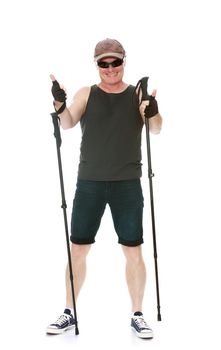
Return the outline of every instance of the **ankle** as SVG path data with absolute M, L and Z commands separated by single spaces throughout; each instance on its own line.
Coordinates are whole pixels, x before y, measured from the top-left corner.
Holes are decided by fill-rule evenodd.
M 73 315 L 73 308 L 67 307 L 66 307 L 64 311 L 64 313 L 71 315 Z
M 143 315 L 142 311 L 135 311 L 133 312 L 132 313 L 132 317 L 137 316 L 143 316 Z

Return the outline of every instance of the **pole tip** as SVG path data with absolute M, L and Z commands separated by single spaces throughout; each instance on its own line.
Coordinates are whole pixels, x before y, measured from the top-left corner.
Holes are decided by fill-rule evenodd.
M 77 325 L 76 324 L 75 331 L 75 335 L 79 335 L 79 330 Z
M 161 314 L 158 314 L 158 318 L 157 316 L 158 321 L 159 321 L 163 320 L 161 318 Z

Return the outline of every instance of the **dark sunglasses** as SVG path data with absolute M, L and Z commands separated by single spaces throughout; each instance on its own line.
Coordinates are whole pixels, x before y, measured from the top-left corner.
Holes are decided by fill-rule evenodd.
M 98 61 L 97 64 L 100 68 L 105 68 L 105 69 L 110 67 L 111 65 L 113 68 L 121 66 L 123 63 L 123 59 L 118 59 L 114 60 L 115 61 L 108 63 L 110 62 Z

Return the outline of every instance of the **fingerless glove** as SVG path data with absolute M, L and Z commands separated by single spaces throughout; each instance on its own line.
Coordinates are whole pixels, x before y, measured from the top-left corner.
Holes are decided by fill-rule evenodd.
M 66 107 L 66 99 L 67 97 L 65 92 L 64 89 L 61 88 L 57 80 L 54 80 L 52 86 L 51 91 L 55 101 L 62 102 L 63 102 L 63 104 L 56 112 L 59 114 L 63 112 Z
M 55 100 L 61 102 L 65 102 L 66 98 L 66 94 L 64 90 L 65 89 L 60 88 L 60 86 L 57 80 L 55 80 L 54 82 L 53 80 L 52 89 L 51 87 L 52 94 Z
M 149 119 L 150 118 L 154 117 L 159 112 L 158 109 L 158 105 L 157 101 L 154 96 L 149 96 L 149 105 L 147 106 L 146 107 L 144 111 L 145 115 L 145 117 Z

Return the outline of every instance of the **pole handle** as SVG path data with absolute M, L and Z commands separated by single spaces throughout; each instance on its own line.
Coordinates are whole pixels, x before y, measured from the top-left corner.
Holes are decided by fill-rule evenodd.
M 140 81 L 140 85 L 142 92 L 142 101 L 144 100 L 148 100 L 150 99 L 150 95 L 148 93 L 147 89 L 148 85 L 148 81 L 149 77 L 143 77 Z
M 57 144 L 60 148 L 61 146 L 62 141 L 61 137 L 59 123 L 59 119 L 60 121 L 58 114 L 56 112 L 52 112 L 51 114 L 53 122 L 54 128 L 54 135 L 56 139 Z

